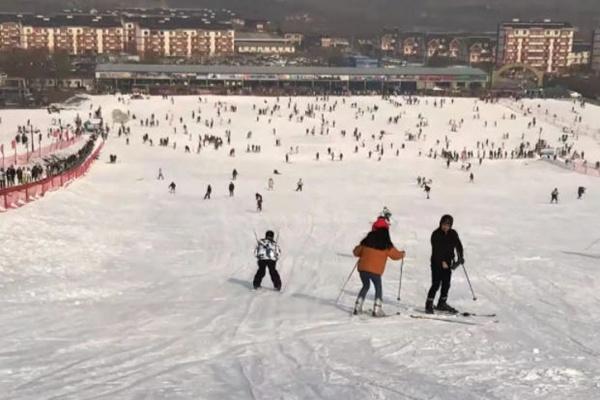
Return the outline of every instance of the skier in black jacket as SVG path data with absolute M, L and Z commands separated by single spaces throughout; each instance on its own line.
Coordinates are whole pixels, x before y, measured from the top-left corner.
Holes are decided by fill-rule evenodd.
M 462 244 L 456 231 L 452 229 L 453 219 L 452 215 L 443 215 L 440 221 L 439 227 L 432 233 L 431 238 L 432 251 L 431 260 L 432 284 L 429 290 L 425 308 L 427 313 L 434 313 L 433 303 L 437 292 L 441 284 L 441 294 L 436 309 L 456 314 L 457 310 L 447 304 L 448 292 L 450 288 L 452 269 L 464 263 Z M 455 249 L 459 257 L 455 264 Z

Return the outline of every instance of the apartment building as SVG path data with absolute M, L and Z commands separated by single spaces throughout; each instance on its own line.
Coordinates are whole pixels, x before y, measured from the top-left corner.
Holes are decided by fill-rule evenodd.
M 107 15 L 85 14 L 62 14 L 50 16 L 36 15 L 0 14 L 0 50 L 6 50 L 15 48 L 44 50 L 50 53 L 64 51 L 72 55 L 97 54 L 135 54 L 144 57 L 188 57 L 230 55 L 234 53 L 234 32 L 230 24 L 213 22 L 218 14 L 195 14 L 187 15 L 179 10 L 170 13 L 148 10 L 153 15 L 147 15 L 138 10 L 128 10 Z
M 403 32 L 398 29 L 386 29 L 380 37 L 380 49 L 392 55 L 411 62 L 425 62 L 428 58 L 437 57 L 471 64 L 494 63 L 496 50 L 496 42 L 493 34 L 445 33 Z
M 17 15 L 11 14 L 0 14 L 0 51 L 19 47 L 20 43 L 21 29 L 21 23 Z
M 592 70 L 599 74 L 600 74 L 600 27 L 594 30 L 593 36 L 591 62 Z
M 574 43 L 571 51 L 568 56 L 568 61 L 567 63 L 568 67 L 588 67 L 591 61 L 591 57 L 592 45 L 589 43 Z
M 522 22 L 518 20 L 500 24 L 498 28 L 497 41 L 498 39 L 496 62 L 497 66 L 516 63 L 524 64 L 546 73 L 555 74 L 567 68 L 571 51 L 573 46 L 574 30 L 573 26 L 565 22 L 554 22 L 547 20 L 540 22 Z
M 129 21 L 125 24 L 132 24 L 136 32 L 135 39 L 136 53 L 143 57 L 180 57 L 225 56 L 234 54 L 234 42 L 235 34 L 230 25 L 220 24 L 208 24 L 203 20 L 199 20 L 192 18 L 163 18 L 139 20 L 134 22 Z
M 17 16 L 13 26 L 19 26 L 12 31 L 12 35 L 2 48 L 6 49 L 11 48 L 34 49 L 43 50 L 53 53 L 59 51 L 64 51 L 72 55 L 117 53 L 124 52 L 124 31 L 119 19 L 111 16 L 95 16 L 59 15 L 51 17 L 27 15 L 23 16 Z M 16 30 L 20 31 L 17 40 Z

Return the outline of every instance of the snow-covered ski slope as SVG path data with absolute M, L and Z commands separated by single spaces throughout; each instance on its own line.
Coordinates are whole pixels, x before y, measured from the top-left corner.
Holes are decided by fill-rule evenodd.
M 555 145 L 563 127 L 538 117 L 538 127 L 526 129 L 532 115 L 511 120 L 509 107 L 519 109 L 519 103 L 479 104 L 480 119 L 473 119 L 476 99 L 456 99 L 441 108 L 433 106 L 434 98 L 422 98 L 420 104 L 396 108 L 382 98 L 292 98 L 302 115 L 308 104 L 337 107 L 324 115 L 330 134 L 320 134 L 321 116 L 289 119 L 288 98 L 279 98 L 280 110 L 257 119 L 257 109 L 276 105 L 277 98 L 231 97 L 197 97 L 155 98 L 118 103 L 115 96 L 94 97 L 79 107 L 82 118 L 100 105 L 106 117 L 116 108 L 134 113 L 129 146 L 112 129 L 101 158 L 85 177 L 22 208 L 0 214 L 0 399 L 462 399 L 600 399 L 600 180 L 535 160 L 473 160 L 474 184 L 456 162 L 447 169 L 444 160 L 425 157 L 431 147 L 439 151 L 447 134 L 452 150 L 474 149 L 477 141 L 503 142 L 509 151 L 524 139 L 534 144 L 543 126 L 542 137 Z M 400 306 L 396 301 L 400 262 L 389 262 L 384 277 L 384 312 L 399 315 L 381 320 L 348 316 L 360 285 L 357 275 L 351 279 L 338 305 L 334 302 L 355 261 L 349 255 L 384 205 L 393 211 L 392 239 L 398 248 L 406 249 Z M 465 248 L 466 267 L 478 298 L 474 303 L 462 270 L 455 270 L 449 303 L 462 311 L 497 314 L 498 323 L 481 318 L 462 318 L 477 326 L 409 318 L 416 308 L 423 308 L 429 281 L 429 237 L 443 213 L 451 213 Z M 256 265 L 252 255 L 255 231 L 262 236 L 267 228 L 278 232 L 283 254 L 278 266 L 283 282 L 283 292 L 249 290 Z M 600 109 L 576 106 L 586 128 L 573 145 L 590 160 L 600 159 L 600 149 L 593 132 L 600 124 Z M 46 110 L 21 112 L 0 111 L 3 142 L 8 143 L 18 125 L 28 118 L 40 126 L 49 122 Z M 523 103 L 556 113 L 566 121 L 573 119 L 572 102 L 531 100 Z M 197 134 L 225 135 L 231 129 L 231 144 L 216 150 L 208 144 L 197 154 Z M 428 121 L 420 141 L 406 141 L 405 132 L 416 134 L 419 113 Z M 430 201 L 416 182 L 417 175 L 433 180 Z M 234 198 L 227 195 L 232 169 L 239 171 Z M 155 113 L 159 127 L 141 127 L 138 120 Z M 381 129 L 385 152 L 380 162 L 375 151 Z M 263 213 L 256 213 L 255 192 L 264 195 Z M 560 204 L 550 206 L 550 190 L 560 189 Z M 219 102 L 237 106 L 237 112 L 217 112 Z M 450 132 L 449 120 L 465 120 L 458 132 Z M 245 153 L 247 144 L 262 145 L 262 153 Z M 356 127 L 362 134 L 357 154 L 352 133 Z M 202 200 L 207 183 L 213 186 L 212 200 Z M 589 188 L 583 200 L 575 199 L 579 185 Z M 159 136 L 171 138 L 169 148 L 158 146 Z M 62 111 L 62 120 L 72 120 L 77 111 Z M 107 164 L 108 154 L 118 154 L 118 164 Z M 148 133 L 155 145 L 142 144 L 142 134 Z M 177 183 L 177 194 L 168 194 L 167 184 Z M 295 193 L 297 179 L 304 180 L 304 191 Z M 402 113 L 398 124 L 388 124 L 388 118 Z M 300 148 L 285 164 L 290 146 Z M 274 191 L 266 190 L 268 177 L 274 177 Z M 327 157 L 327 146 L 336 153 L 336 162 Z M 155 180 L 160 167 L 166 180 Z M 191 120 L 200 110 L 201 124 Z M 262 286 L 272 287 L 267 273 Z M 182 133 L 186 123 L 192 139 Z M 203 121 L 213 119 L 212 130 Z M 372 306 L 372 291 L 366 309 Z

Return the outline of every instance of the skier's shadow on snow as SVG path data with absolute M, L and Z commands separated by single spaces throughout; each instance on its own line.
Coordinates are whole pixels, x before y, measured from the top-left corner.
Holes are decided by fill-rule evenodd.
M 327 306 L 330 306 L 348 313 L 352 311 L 353 307 L 346 306 L 340 303 L 343 299 L 336 303 L 335 299 L 323 298 L 305 294 L 301 293 L 294 293 L 290 296 L 292 297 L 307 300 L 311 301 L 311 302 Z M 351 293 L 345 291 L 343 293 Z
M 596 259 L 600 259 L 600 254 L 590 254 L 581 252 L 565 251 L 561 251 L 565 254 L 578 256 L 583 257 Z
M 254 291 L 253 285 L 252 282 L 235 278 L 229 278 L 227 281 L 241 286 L 249 290 Z M 277 291 L 273 288 L 269 287 L 261 286 L 261 290 L 264 290 Z
M 246 280 L 243 280 L 235 278 L 229 278 L 227 281 L 241 286 L 249 290 L 253 290 L 253 286 L 251 282 Z
M 336 302 L 335 303 L 335 299 L 328 299 L 300 293 L 294 293 L 290 296 L 292 297 L 305 300 L 309 300 L 311 302 L 333 307 L 346 312 L 350 312 L 353 308 Z M 253 284 L 248 280 L 244 280 L 236 278 L 228 278 L 227 282 L 238 285 L 250 291 L 253 291 Z M 273 290 L 275 289 L 268 287 L 263 287 L 260 289 Z M 353 294 L 353 292 L 348 291 L 344 291 L 344 294 Z

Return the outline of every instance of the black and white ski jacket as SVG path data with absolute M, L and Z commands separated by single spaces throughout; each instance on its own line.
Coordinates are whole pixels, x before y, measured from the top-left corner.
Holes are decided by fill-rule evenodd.
M 273 240 L 264 238 L 259 240 L 255 249 L 255 255 L 258 260 L 268 260 L 277 261 L 281 253 L 281 250 L 277 243 Z

